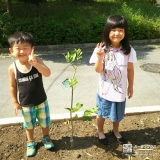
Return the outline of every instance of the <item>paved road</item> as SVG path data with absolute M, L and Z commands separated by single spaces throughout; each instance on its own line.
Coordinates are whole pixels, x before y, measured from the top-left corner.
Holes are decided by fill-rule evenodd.
M 160 74 L 158 73 L 146 72 L 139 67 L 143 64 L 150 63 L 160 64 L 159 59 L 160 61 L 160 48 L 148 49 L 144 49 L 147 47 L 138 47 L 134 46 L 137 52 L 138 61 L 135 65 L 135 73 L 134 92 L 134 96 L 131 100 L 127 100 L 127 107 L 156 106 L 160 106 Z M 71 76 L 73 72 L 72 67 L 67 63 L 66 63 L 61 51 L 56 54 L 51 50 L 47 52 L 43 50 L 44 51 L 40 53 L 48 53 L 44 55 L 40 55 L 43 59 L 47 66 L 51 69 L 52 73 L 50 77 L 46 78 L 43 78 L 44 82 L 44 86 L 47 94 L 50 107 L 51 114 L 56 114 L 69 112 L 65 108 L 70 106 L 71 90 L 69 89 L 64 89 L 62 85 L 62 81 Z M 93 66 L 88 63 L 88 62 L 94 48 L 87 48 L 86 50 L 82 50 L 83 52 L 83 57 L 82 62 L 77 71 L 77 79 L 80 81 L 74 91 L 74 104 L 78 102 L 83 103 L 83 108 L 79 111 L 83 111 L 87 109 L 95 106 L 96 89 L 97 87 L 98 74 L 94 71 Z M 0 58 L 0 90 L 0 118 L 4 118 L 15 117 L 11 100 L 9 93 L 8 78 L 8 72 L 7 74 L 8 67 L 14 60 L 14 58 Z M 20 112 L 18 116 L 21 116 Z

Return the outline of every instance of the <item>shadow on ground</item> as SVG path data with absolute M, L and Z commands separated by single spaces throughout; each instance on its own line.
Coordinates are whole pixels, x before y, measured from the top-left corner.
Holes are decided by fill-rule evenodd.
M 58 52 L 60 53 L 58 54 L 56 54 L 56 53 L 48 55 L 46 54 L 39 55 L 39 58 L 40 56 L 43 60 L 48 61 L 52 61 L 58 63 L 66 63 L 65 58 L 63 54 L 63 53 Z M 82 59 L 80 63 L 80 65 L 90 65 L 89 62 L 89 60 L 92 54 L 94 49 L 89 50 L 91 51 L 83 51 L 82 49 L 83 54 L 82 55 Z M 142 50 L 138 49 L 140 50 L 136 50 L 137 55 L 137 59 L 140 60 L 145 60 L 147 56 L 147 55 L 151 53 L 153 49 L 140 49 Z
M 97 133 L 96 120 L 95 118 L 90 121 L 86 121 L 80 120 L 74 121 L 74 147 L 71 148 L 70 142 L 71 132 L 71 126 L 70 121 L 56 122 L 52 122 L 50 129 L 50 136 L 56 146 L 50 150 L 46 150 L 43 145 L 41 141 L 42 137 L 41 128 L 37 124 L 35 131 L 35 140 L 38 144 L 37 149 L 37 154 L 33 157 L 29 158 L 25 157 L 26 147 L 26 135 L 24 130 L 21 124 L 13 126 L 3 127 L 0 128 L 0 159 L 12 159 L 16 156 L 17 159 L 32 159 L 36 160 L 43 159 L 49 159 L 49 160 L 53 158 L 57 160 L 61 159 L 64 160 L 74 159 L 93 160 L 101 159 L 102 160 L 106 160 L 107 156 L 108 160 L 117 160 L 117 158 L 127 160 L 128 158 L 123 152 L 123 146 L 118 144 L 115 137 L 111 134 L 110 130 L 112 129 L 112 123 L 108 120 L 105 121 L 104 130 L 109 141 L 109 145 L 105 146 L 99 143 Z M 142 154 L 146 157 L 154 156 L 153 160 L 158 160 L 160 156 L 160 119 L 158 111 L 157 113 L 149 113 L 137 115 L 125 116 L 120 124 L 120 128 L 122 136 L 128 140 L 128 144 L 132 144 L 132 154 L 136 154 L 135 160 L 141 160 L 138 158 L 142 158 Z

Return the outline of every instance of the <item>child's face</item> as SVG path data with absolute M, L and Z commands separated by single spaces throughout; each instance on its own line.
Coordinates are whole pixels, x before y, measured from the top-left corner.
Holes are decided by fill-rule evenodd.
M 20 43 L 14 43 L 12 47 L 13 48 L 9 48 L 10 53 L 15 57 L 21 61 L 28 61 L 28 58 L 31 52 L 34 48 L 35 47 L 32 47 L 29 43 L 23 42 L 25 43 L 18 42 Z
M 121 39 L 122 41 L 125 35 L 125 30 L 122 28 L 114 28 L 113 30 L 112 28 L 109 34 L 109 38 L 113 47 L 120 47 L 120 45 Z

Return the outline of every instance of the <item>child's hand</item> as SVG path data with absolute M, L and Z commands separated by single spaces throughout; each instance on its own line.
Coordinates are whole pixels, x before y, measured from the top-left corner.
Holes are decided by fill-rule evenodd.
M 37 63 L 37 61 L 35 57 L 34 56 L 34 50 L 32 50 L 31 54 L 29 56 L 29 61 L 28 59 L 29 64 L 32 64 L 30 65 L 35 66 Z
M 128 99 L 130 99 L 133 95 L 133 87 L 128 87 L 128 93 L 127 91 Z
M 18 110 L 21 110 L 22 109 L 20 105 L 18 104 L 20 103 L 14 103 L 14 110 L 16 117 L 18 114 Z
M 105 54 L 104 50 L 102 49 L 103 45 L 103 43 L 98 43 L 96 47 L 97 51 L 97 55 L 98 59 L 103 59 L 103 58 Z

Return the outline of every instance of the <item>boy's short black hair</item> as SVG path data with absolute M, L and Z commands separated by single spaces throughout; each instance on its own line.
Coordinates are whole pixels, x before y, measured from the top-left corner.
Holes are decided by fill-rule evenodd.
M 12 46 L 13 48 L 14 43 L 18 43 L 16 44 L 21 43 L 26 43 L 24 42 L 31 44 L 29 45 L 33 46 L 33 37 L 30 33 L 24 32 L 17 32 L 13 34 L 8 37 L 8 42 L 11 48 Z

